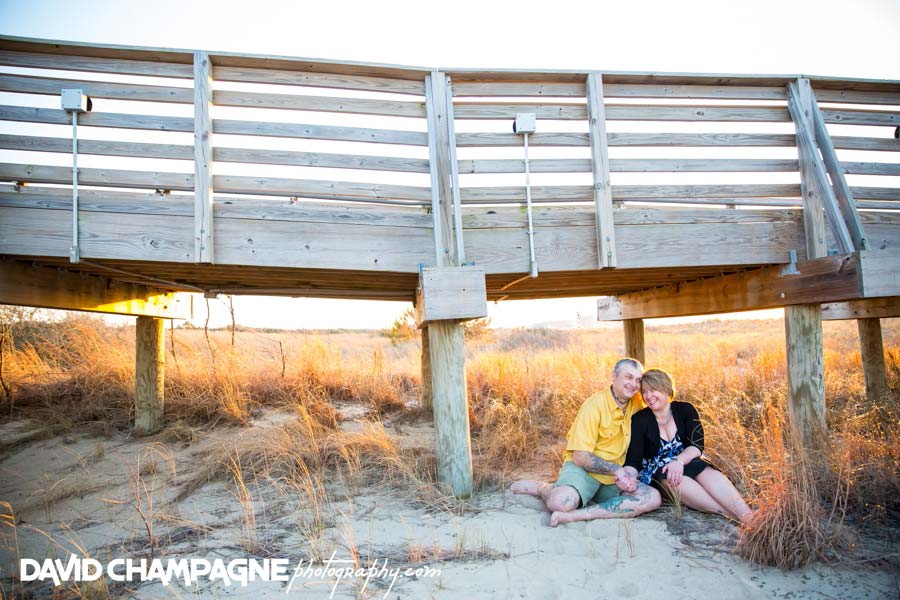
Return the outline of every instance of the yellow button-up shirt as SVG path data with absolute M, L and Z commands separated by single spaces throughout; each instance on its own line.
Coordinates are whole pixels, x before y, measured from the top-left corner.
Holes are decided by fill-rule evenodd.
M 624 411 L 617 405 L 612 394 L 610 387 L 589 397 L 581 407 L 567 434 L 567 446 L 563 456 L 564 462 L 571 462 L 574 451 L 584 451 L 589 452 L 605 460 L 623 466 L 631 435 L 631 420 L 634 413 L 643 407 L 643 401 L 639 393 L 635 394 L 626 406 Z M 613 484 L 615 478 L 611 475 L 588 473 L 602 484 Z

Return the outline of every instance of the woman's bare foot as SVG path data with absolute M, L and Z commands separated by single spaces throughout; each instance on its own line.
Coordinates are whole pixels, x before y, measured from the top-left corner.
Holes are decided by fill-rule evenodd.
M 740 516 L 740 523 L 745 527 L 751 527 L 752 524 L 758 512 L 757 510 L 751 510 Z
M 520 480 L 513 483 L 510 487 L 510 491 L 515 494 L 526 494 L 532 496 L 539 497 L 541 496 L 541 492 L 546 486 L 551 485 L 546 482 L 529 480 Z

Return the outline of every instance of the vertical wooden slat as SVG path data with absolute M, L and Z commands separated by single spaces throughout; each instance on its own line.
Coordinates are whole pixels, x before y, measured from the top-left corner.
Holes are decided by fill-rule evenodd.
M 163 319 L 143 316 L 138 316 L 136 323 L 135 368 L 135 426 L 134 430 L 136 435 L 147 435 L 155 433 L 162 428 L 164 420 L 164 366 L 165 360 Z
M 789 417 L 801 434 L 805 444 L 809 446 L 813 445 L 817 433 L 825 430 L 824 370 L 823 361 L 823 335 L 820 303 L 785 306 L 785 323 L 788 375 L 789 401 Z
M 798 149 L 804 208 L 804 220 L 807 236 L 807 259 L 818 258 L 827 255 L 825 221 L 826 212 L 840 253 L 849 253 L 856 250 L 838 205 L 819 153 L 812 125 L 813 97 L 809 80 L 802 78 L 788 86 L 788 108 L 795 125 Z
M 450 145 L 447 106 L 448 89 L 446 76 L 442 73 L 435 71 L 426 78 L 426 111 L 428 127 L 432 192 L 436 234 L 440 247 L 436 249 L 437 267 L 458 266 L 454 232 L 454 224 L 452 200 L 452 176 L 450 166 Z
M 880 320 L 879 318 L 866 318 L 857 320 L 861 351 L 861 360 L 865 383 L 867 400 L 871 403 L 881 402 L 887 396 L 887 386 L 882 334 Z
M 617 262 L 613 218 L 613 207 L 611 189 L 604 99 L 601 74 L 592 73 L 587 76 L 587 102 L 589 121 L 589 137 L 591 146 L 593 181 L 593 190 L 597 229 L 598 268 L 615 267 Z
M 827 129 L 825 122 L 812 91 L 810 91 L 811 96 L 812 118 L 816 141 L 821 151 L 823 161 L 834 190 L 839 207 L 850 236 L 856 249 L 863 250 L 868 246 L 852 193 L 844 175 L 844 171 L 837 156 L 835 148 Z
M 643 319 L 625 319 L 623 322 L 625 345 L 625 356 L 637 359 L 641 364 L 645 363 L 645 335 Z
M 212 163 L 211 137 L 212 127 L 211 109 L 212 103 L 212 73 L 211 62 L 207 53 L 198 50 L 194 55 L 194 147 L 195 169 L 194 189 L 195 243 L 195 262 L 214 264 L 213 196 L 211 167 Z

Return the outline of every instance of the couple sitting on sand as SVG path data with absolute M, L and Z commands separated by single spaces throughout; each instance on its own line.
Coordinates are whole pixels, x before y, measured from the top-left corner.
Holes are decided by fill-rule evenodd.
M 555 483 L 521 480 L 511 486 L 511 492 L 539 497 L 551 512 L 550 525 L 602 518 L 633 517 L 660 507 L 662 490 L 694 510 L 717 513 L 746 524 L 753 513 L 730 481 L 703 458 L 704 435 L 697 411 L 690 403 L 674 401 L 675 387 L 671 375 L 660 369 L 644 370 L 636 359 L 624 358 L 615 363 L 610 387 L 588 398 L 581 407 L 568 433 L 563 465 Z

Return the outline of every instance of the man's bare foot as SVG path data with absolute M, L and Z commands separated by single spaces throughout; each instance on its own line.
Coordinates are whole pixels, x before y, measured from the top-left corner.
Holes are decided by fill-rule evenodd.
M 510 491 L 515 494 L 526 494 L 532 496 L 539 497 L 541 496 L 541 492 L 546 486 L 551 485 L 546 482 L 527 480 L 520 480 L 513 483 L 510 487 Z
M 570 523 L 576 520 L 571 512 L 554 511 L 551 515 L 549 523 L 549 527 L 556 527 L 560 524 Z

